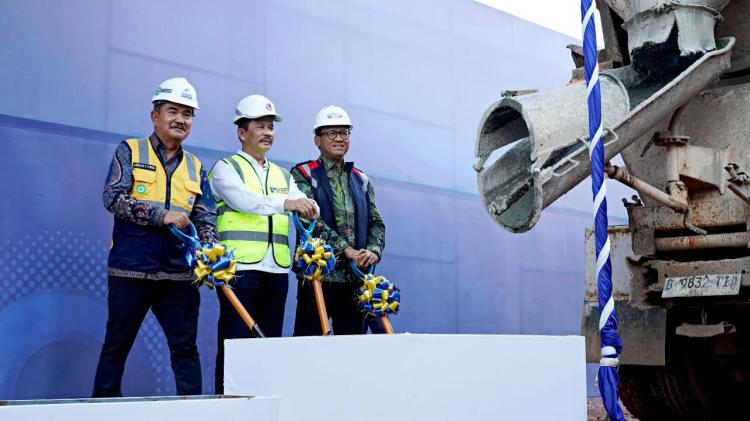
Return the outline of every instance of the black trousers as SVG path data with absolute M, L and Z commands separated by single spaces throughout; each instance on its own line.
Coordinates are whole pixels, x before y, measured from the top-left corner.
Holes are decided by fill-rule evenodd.
M 384 333 L 382 326 L 375 320 L 366 318 L 357 306 L 355 299 L 356 292 L 362 284 L 353 282 L 351 283 L 323 282 L 322 286 L 326 310 L 331 320 L 331 326 L 335 335 L 347 335 L 366 334 L 369 326 L 373 333 Z M 297 303 L 295 319 L 294 336 L 318 336 L 323 334 L 311 283 L 307 281 L 298 281 Z
M 288 289 L 288 275 L 271 273 L 254 270 L 240 271 L 236 273 L 237 280 L 231 284 L 235 294 L 262 331 L 266 337 L 280 337 L 282 333 L 285 306 Z M 220 315 L 218 325 L 218 337 L 215 379 L 215 394 L 223 394 L 224 350 L 224 340 L 235 338 L 249 338 L 253 337 L 252 333 L 226 298 L 221 290 L 217 290 L 220 306 Z
M 108 280 L 108 317 L 105 336 L 96 373 L 92 397 L 122 397 L 121 382 L 127 357 L 131 349 L 140 327 L 150 308 L 164 331 L 170 351 L 171 364 L 175 377 L 177 395 L 197 395 L 202 393 L 202 382 L 200 362 L 196 341 L 200 296 L 197 287 L 186 281 L 157 281 L 126 278 L 110 276 Z

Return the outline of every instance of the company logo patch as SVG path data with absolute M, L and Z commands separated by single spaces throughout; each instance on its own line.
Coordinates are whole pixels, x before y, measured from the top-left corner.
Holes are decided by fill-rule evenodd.
M 191 195 L 188 199 L 187 201 L 188 205 L 192 206 L 194 204 L 195 196 L 193 196 Z
M 326 117 L 330 119 L 336 119 L 344 117 L 339 113 L 328 113 Z
M 191 100 L 193 99 L 193 96 L 189 89 L 190 88 L 186 89 L 182 92 L 181 97 Z
M 144 194 L 146 191 L 147 190 L 145 185 L 141 184 L 140 184 L 136 186 L 136 192 L 141 193 L 139 194 Z
M 156 167 L 153 165 L 148 164 L 144 163 L 136 162 L 137 163 L 133 163 L 133 167 L 136 168 L 148 170 L 153 171 L 155 171 Z
M 285 187 L 286 188 L 280 188 L 270 187 L 270 191 L 271 193 L 275 193 L 288 194 L 288 191 L 289 189 Z
M 173 89 L 169 88 L 162 88 L 160 85 L 156 90 L 154 95 L 158 95 L 161 93 L 171 93 Z

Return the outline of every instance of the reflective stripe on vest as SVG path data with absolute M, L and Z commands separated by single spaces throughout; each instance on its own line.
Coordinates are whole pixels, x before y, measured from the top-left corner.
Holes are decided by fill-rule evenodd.
M 201 194 L 200 178 L 201 162 L 194 156 L 183 149 L 183 158 L 173 173 L 170 180 L 169 193 L 170 198 L 168 207 L 166 203 L 167 191 L 167 175 L 153 148 L 149 139 L 130 139 L 126 141 L 131 150 L 131 155 L 133 182 L 130 195 L 137 200 L 151 204 L 159 208 L 165 208 L 190 215 L 197 195 Z
M 268 232 L 242 231 L 225 231 L 220 233 L 219 234 L 219 240 L 224 240 L 258 241 L 267 242 L 268 238 Z M 288 235 L 278 234 L 272 234 L 272 242 L 280 244 L 288 244 Z
M 260 262 L 264 259 L 270 244 L 276 264 L 284 269 L 291 266 L 291 254 L 288 242 L 289 224 L 289 216 L 285 213 L 276 214 L 268 216 L 251 214 L 236 211 L 222 201 L 217 201 L 217 227 L 220 243 L 230 249 L 234 249 L 234 254 L 240 263 L 251 264 Z M 250 192 L 261 195 L 286 197 L 288 193 L 288 179 L 285 171 L 275 164 L 269 161 L 269 168 L 266 174 L 264 190 L 259 176 L 252 165 L 242 156 L 237 154 L 223 160 L 234 168 Z M 213 178 L 213 173 L 209 173 L 209 178 Z

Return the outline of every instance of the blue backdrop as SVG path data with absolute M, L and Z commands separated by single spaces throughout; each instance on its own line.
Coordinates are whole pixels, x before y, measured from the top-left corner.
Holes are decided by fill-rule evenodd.
M 173 76 L 186 76 L 196 87 L 201 107 L 185 146 L 209 165 L 239 147 L 231 120 L 237 100 L 256 92 L 271 97 L 285 120 L 279 124 L 271 158 L 285 166 L 317 156 L 310 127 L 318 108 L 333 103 L 348 109 L 355 126 L 349 158 L 371 176 L 387 228 L 386 249 L 379 270 L 403 289 L 403 311 L 392 320 L 400 332 L 579 334 L 583 288 L 583 229 L 590 223 L 588 190 L 572 193 L 545 214 L 533 232 L 511 236 L 489 221 L 476 194 L 473 154 L 475 130 L 483 109 L 505 89 L 557 87 L 567 82 L 572 64 L 565 46 L 574 40 L 468 0 L 230 1 L 187 1 L 175 2 L 82 0 L 67 4 L 45 0 L 4 2 L 0 21 L 0 139 L 0 164 L 4 177 L 0 207 L 0 332 L 0 399 L 80 397 L 89 395 L 106 319 L 106 259 L 113 217 L 102 207 L 101 190 L 115 145 L 128 136 L 149 134 L 150 96 L 159 82 Z M 157 322 L 149 315 L 128 360 L 123 390 L 128 395 L 174 394 L 174 384 L 166 344 Z M 203 365 L 205 393 L 212 393 L 217 311 L 215 293 L 203 290 L 198 342 Z M 285 332 L 291 331 L 296 291 L 292 282 L 287 304 Z

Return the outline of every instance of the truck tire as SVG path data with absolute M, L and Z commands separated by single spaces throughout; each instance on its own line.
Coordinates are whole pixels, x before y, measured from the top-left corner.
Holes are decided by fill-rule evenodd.
M 663 417 L 663 410 L 661 410 L 659 403 L 651 389 L 650 378 L 652 377 L 651 372 L 656 367 L 636 366 L 632 366 L 628 365 L 619 367 L 619 393 L 621 401 L 631 414 L 640 420 L 646 421 L 652 419 L 659 419 Z
M 645 366 L 621 366 L 619 371 L 620 377 L 620 396 L 623 403 L 630 412 L 641 421 L 663 420 L 710 420 L 715 416 L 713 403 L 699 394 L 697 387 L 684 370 L 677 370 L 673 368 Z

